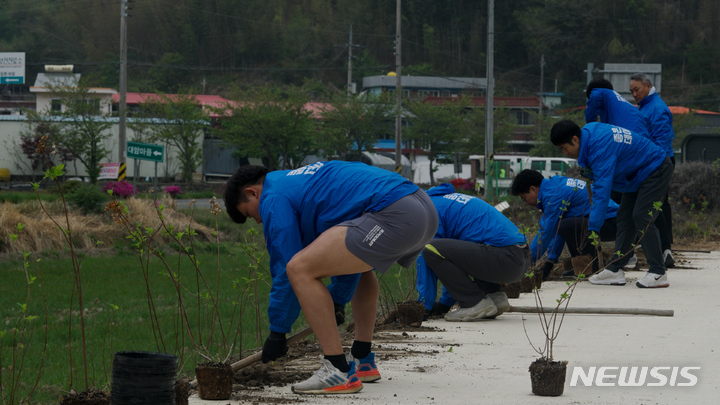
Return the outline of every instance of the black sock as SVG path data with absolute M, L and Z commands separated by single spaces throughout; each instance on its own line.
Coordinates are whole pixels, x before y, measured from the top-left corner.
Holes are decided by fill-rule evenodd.
M 338 355 L 325 355 L 324 358 L 329 361 L 330 361 L 333 366 L 342 372 L 350 372 L 350 367 L 348 363 L 344 354 Z
M 363 359 L 367 357 L 371 352 L 371 342 L 366 342 L 354 340 L 351 350 L 351 354 L 358 359 Z

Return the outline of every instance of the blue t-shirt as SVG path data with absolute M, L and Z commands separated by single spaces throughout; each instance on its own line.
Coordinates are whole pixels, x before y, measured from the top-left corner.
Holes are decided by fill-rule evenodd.
M 586 123 L 596 122 L 599 115 L 600 122 L 617 126 L 628 129 L 634 134 L 649 137 L 649 123 L 644 115 L 633 105 L 617 92 L 613 90 L 602 88 L 596 88 L 592 90 L 587 102 L 587 106 L 585 112 Z
M 299 314 L 300 308 L 286 274 L 286 265 L 294 255 L 314 241 L 322 232 L 342 222 L 354 219 L 366 212 L 379 211 L 401 198 L 420 190 L 417 186 L 396 173 L 357 162 L 332 161 L 316 163 L 293 170 L 276 171 L 266 174 L 259 204 L 259 210 L 264 229 L 264 234 L 270 258 L 270 268 L 273 279 L 268 312 L 271 330 L 287 334 Z
M 532 262 L 536 261 L 548 250 L 547 260 L 557 261 L 564 247 L 565 241 L 557 232 L 559 222 L 562 218 L 583 217 L 589 215 L 591 207 L 590 200 L 587 189 L 587 183 L 582 180 L 560 176 L 556 176 L 542 181 L 538 194 L 537 208 L 543 212 L 539 225 L 539 230 L 531 244 Z M 616 217 L 619 206 L 611 199 L 608 204 L 608 209 L 604 219 Z
M 630 130 L 612 125 L 594 122 L 586 125 L 581 129 L 580 148 L 578 160 L 579 165 L 586 168 L 585 175 L 593 181 L 594 201 L 591 209 L 589 221 L 589 230 L 598 232 L 605 220 L 612 189 L 621 193 L 635 192 L 646 178 L 661 165 L 666 157 L 665 152 L 646 137 L 634 135 Z

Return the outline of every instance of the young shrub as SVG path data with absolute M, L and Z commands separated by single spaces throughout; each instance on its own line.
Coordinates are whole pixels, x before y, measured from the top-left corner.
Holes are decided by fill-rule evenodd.
M 108 199 L 108 195 L 97 188 L 96 186 L 83 184 L 82 186 L 77 188 L 68 194 L 66 196 L 67 201 L 72 205 L 82 210 L 84 214 L 95 213 L 103 213 L 104 205 Z

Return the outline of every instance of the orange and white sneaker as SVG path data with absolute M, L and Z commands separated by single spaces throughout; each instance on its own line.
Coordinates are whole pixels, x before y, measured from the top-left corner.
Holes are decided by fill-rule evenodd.
M 375 355 L 372 351 L 366 358 L 360 359 L 355 358 L 350 354 L 346 355 L 349 361 L 352 360 L 357 364 L 357 369 L 356 373 L 361 382 L 365 383 L 374 382 L 380 380 L 381 376 L 379 372 L 375 363 Z
M 326 359 L 322 359 L 323 366 L 308 379 L 302 382 L 292 386 L 292 392 L 298 394 L 318 394 L 322 395 L 341 394 L 348 394 L 360 391 L 364 386 L 356 374 L 356 366 L 354 361 L 349 362 L 350 370 L 346 373 L 341 371 L 334 367 L 330 361 Z

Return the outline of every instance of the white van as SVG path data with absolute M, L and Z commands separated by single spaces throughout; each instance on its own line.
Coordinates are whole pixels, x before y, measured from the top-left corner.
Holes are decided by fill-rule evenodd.
M 546 179 L 557 175 L 564 175 L 569 168 L 577 165 L 577 161 L 574 159 L 559 157 L 539 157 L 520 155 L 494 155 L 493 164 L 490 168 L 494 187 L 498 196 L 506 195 L 516 174 L 525 169 L 530 169 L 539 171 Z M 471 164 L 475 164 L 477 170 L 475 173 L 482 172 L 484 156 L 476 155 L 470 156 Z M 476 181 L 483 187 L 485 178 L 478 178 Z
M 513 178 L 514 175 L 525 169 L 530 169 L 539 171 L 546 179 L 557 175 L 564 175 L 567 170 L 571 167 L 577 165 L 577 161 L 574 159 L 559 157 L 541 157 L 510 155 L 494 155 L 494 161 L 498 170 L 498 178 Z M 505 176 L 501 176 L 504 168 Z

